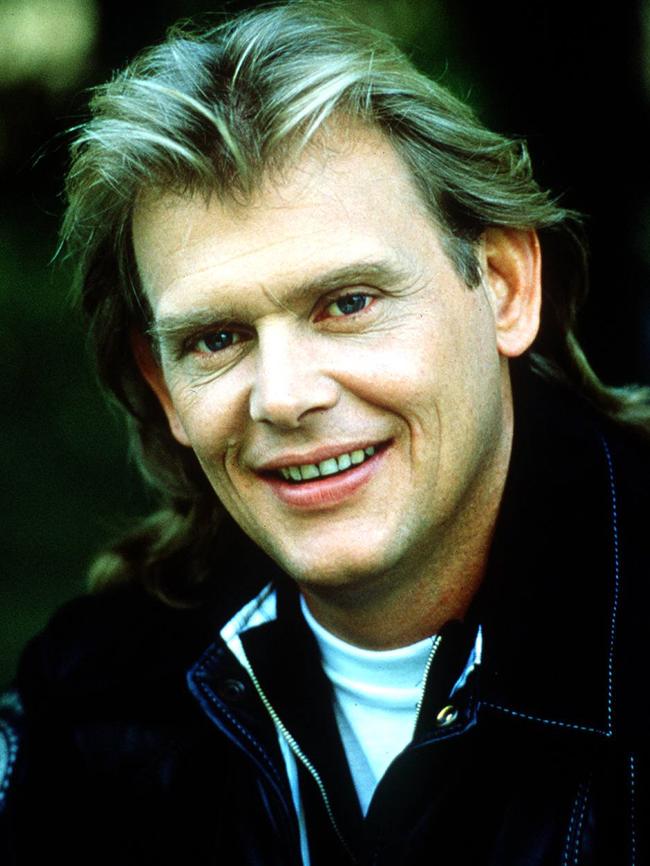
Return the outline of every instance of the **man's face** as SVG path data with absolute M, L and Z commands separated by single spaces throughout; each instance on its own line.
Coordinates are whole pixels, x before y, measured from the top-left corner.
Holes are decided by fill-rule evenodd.
M 254 201 L 244 206 L 199 198 L 143 197 L 134 217 L 134 242 L 138 265 L 160 339 L 160 370 L 146 373 L 167 412 L 175 438 L 194 450 L 219 499 L 245 531 L 305 587 L 367 586 L 380 576 L 422 572 L 453 529 L 469 533 L 486 497 L 493 495 L 507 464 L 510 439 L 507 367 L 497 348 L 496 300 L 489 283 L 470 291 L 459 277 L 442 248 L 440 234 L 420 200 L 406 169 L 382 134 L 361 127 L 353 138 L 331 135 L 323 146 L 313 146 L 284 177 L 268 181 Z

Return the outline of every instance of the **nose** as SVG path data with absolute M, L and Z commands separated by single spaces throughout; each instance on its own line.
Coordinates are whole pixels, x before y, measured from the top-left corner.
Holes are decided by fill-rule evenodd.
M 258 346 L 255 378 L 250 396 L 250 415 L 253 420 L 288 429 L 299 428 L 312 413 L 326 410 L 336 405 L 339 395 L 339 387 L 332 375 L 327 373 L 323 358 L 319 357 L 313 340 L 300 338 L 292 328 L 270 327 L 263 333 L 258 332 Z

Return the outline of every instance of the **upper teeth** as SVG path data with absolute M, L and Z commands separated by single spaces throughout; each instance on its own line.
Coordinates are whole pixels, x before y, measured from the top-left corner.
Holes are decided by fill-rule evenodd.
M 364 449 L 355 450 L 324 460 L 318 464 L 305 464 L 282 468 L 279 471 L 286 480 L 300 481 L 313 479 L 318 477 L 331 475 L 347 469 L 352 465 L 361 464 L 366 458 L 375 454 L 375 447 L 371 446 Z

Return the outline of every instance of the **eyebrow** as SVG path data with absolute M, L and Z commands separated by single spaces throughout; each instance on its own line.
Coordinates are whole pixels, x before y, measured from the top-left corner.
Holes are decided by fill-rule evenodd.
M 348 285 L 360 284 L 369 281 L 376 281 L 388 287 L 397 285 L 406 279 L 406 269 L 392 260 L 379 260 L 349 264 L 328 271 L 324 274 L 309 278 L 290 288 L 278 302 L 284 309 L 290 309 L 292 305 L 315 295 L 323 294 Z M 182 338 L 204 328 L 218 324 L 222 325 L 239 320 L 234 308 L 223 307 L 219 309 L 215 304 L 205 307 L 197 307 L 183 312 L 166 314 L 153 322 L 147 332 L 157 343 Z

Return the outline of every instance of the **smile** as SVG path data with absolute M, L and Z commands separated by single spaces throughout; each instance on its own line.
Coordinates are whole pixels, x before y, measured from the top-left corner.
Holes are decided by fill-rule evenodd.
M 304 512 L 317 512 L 340 506 L 353 500 L 380 471 L 391 450 L 392 439 L 362 447 L 354 447 L 349 451 L 332 454 L 332 449 L 323 449 L 313 454 L 313 462 L 277 465 L 262 472 L 261 477 L 275 496 L 288 508 Z M 290 459 L 300 459 L 297 455 Z M 315 459 L 322 456 L 322 460 Z
M 284 467 L 278 470 L 283 479 L 297 483 L 316 479 L 316 478 L 336 475 L 361 464 L 367 459 L 375 454 L 376 450 L 374 446 L 369 446 L 364 449 L 359 449 L 328 458 L 317 464 L 313 463 Z

